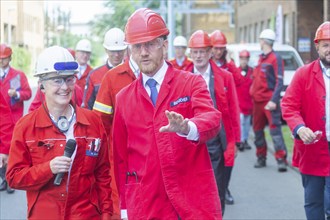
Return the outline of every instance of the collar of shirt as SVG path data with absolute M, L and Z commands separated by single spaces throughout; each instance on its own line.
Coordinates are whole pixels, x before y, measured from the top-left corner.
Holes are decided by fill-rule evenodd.
M 107 58 L 107 64 L 109 68 L 110 69 L 114 67 Z
M 132 58 L 132 56 L 130 56 L 129 60 L 129 64 L 130 68 L 136 77 L 137 78 L 138 78 L 140 73 L 138 65 L 136 63 Z
M 148 79 L 152 78 L 157 82 L 157 86 L 156 87 L 158 92 L 160 89 L 160 87 L 164 79 L 166 72 L 168 68 L 167 62 L 163 61 L 163 65 L 162 66 L 158 71 L 153 77 L 150 77 L 142 73 L 142 76 L 143 84 L 147 91 L 150 96 L 150 89 L 148 85 L 146 83 Z
M 329 79 L 330 77 L 330 68 L 326 68 L 322 62 L 321 60 L 320 63 L 320 64 L 323 74 L 325 74 L 325 77 L 326 75 Z
M 179 66 L 182 66 L 185 59 L 185 56 L 181 57 L 183 58 L 176 58 L 176 61 Z
M 211 67 L 209 62 L 208 65 L 208 66 L 205 72 L 204 73 L 200 73 L 194 65 L 194 73 L 197 74 L 201 74 L 203 76 L 204 80 L 205 78 L 210 76 Z
M 84 73 L 87 68 L 87 65 L 79 65 L 78 70 L 80 71 L 76 74 L 78 74 L 78 79 L 80 79 Z
M 3 79 L 6 77 L 9 71 L 9 67 L 10 69 L 9 65 L 6 69 L 1 69 L 3 68 L 0 69 L 1 75 L 0 77 Z

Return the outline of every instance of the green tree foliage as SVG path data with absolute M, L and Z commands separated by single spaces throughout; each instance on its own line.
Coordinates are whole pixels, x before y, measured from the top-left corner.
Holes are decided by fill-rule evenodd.
M 34 67 L 32 66 L 31 65 L 31 55 L 27 49 L 19 47 L 12 47 L 13 52 L 12 57 L 12 59 L 10 65 L 13 66 L 13 67 L 23 71 L 26 75 L 31 76 Z
M 109 0 L 104 3 L 104 7 L 107 9 L 105 13 L 97 16 L 95 20 L 91 22 L 92 27 L 95 34 L 99 36 L 104 36 L 106 31 L 114 27 L 118 27 L 124 31 L 125 26 L 127 21 L 129 17 L 136 9 L 141 7 L 154 8 L 159 8 L 160 4 L 160 0 Z

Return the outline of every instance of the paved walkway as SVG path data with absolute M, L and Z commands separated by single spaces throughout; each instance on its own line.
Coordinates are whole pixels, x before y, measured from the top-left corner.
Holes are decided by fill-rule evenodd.
M 271 152 L 268 153 L 267 160 L 267 167 L 258 169 L 254 168 L 253 166 L 256 160 L 255 151 L 255 147 L 250 150 L 242 152 L 238 152 L 229 188 L 235 200 L 235 204 L 226 206 L 224 218 L 225 220 L 238 219 L 246 220 L 248 219 L 259 220 L 267 219 L 271 220 L 275 219 L 282 220 L 295 220 L 306 219 L 304 211 L 303 201 L 304 201 L 303 189 L 300 175 L 296 169 L 289 168 L 287 172 L 283 173 L 279 173 L 277 170 L 277 164 L 274 157 Z

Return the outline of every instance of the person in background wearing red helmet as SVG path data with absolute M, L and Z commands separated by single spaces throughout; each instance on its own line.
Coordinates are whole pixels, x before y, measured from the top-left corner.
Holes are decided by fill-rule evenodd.
M 76 57 L 75 52 L 75 50 L 71 48 L 67 48 L 67 49 L 74 58 Z
M 216 135 L 220 128 L 221 113 L 214 108 L 210 96 L 203 78 L 188 72 L 176 69 L 169 63 L 164 60 L 164 50 L 167 50 L 167 36 L 169 32 L 164 21 L 160 15 L 147 8 L 142 8 L 135 11 L 128 19 L 125 30 L 125 39 L 131 49 L 133 58 L 138 65 L 141 72 L 139 78 L 126 87 L 117 94 L 113 130 L 113 143 L 115 174 L 120 196 L 122 209 L 127 209 L 128 219 L 221 219 L 221 207 L 216 184 L 205 142 Z
M 77 85 L 84 91 L 86 84 L 86 80 L 89 73 L 93 68 L 89 65 L 90 57 L 92 52 L 92 48 L 91 43 L 90 41 L 86 39 L 81 39 L 83 40 L 78 41 L 76 45 L 75 52 L 75 59 L 78 63 L 79 67 L 78 66 L 78 71 L 79 71 L 77 75 L 78 80 L 77 81 Z
M 260 41 L 260 45 L 263 52 L 260 56 L 258 63 L 253 72 L 253 80 L 250 91 L 253 101 L 253 110 L 252 114 L 253 120 L 253 128 L 255 135 L 255 141 L 257 161 L 254 166 L 256 168 L 261 168 L 266 166 L 267 146 L 264 131 L 266 124 L 268 123 L 270 131 L 270 135 L 273 141 L 275 152 L 275 157 L 277 161 L 279 173 L 287 171 L 287 163 L 286 159 L 287 155 L 287 149 L 283 137 L 281 127 L 281 119 L 280 96 L 283 86 L 283 82 L 284 64 L 281 56 L 273 51 L 273 45 L 276 36 L 274 31 L 270 29 L 264 29 L 259 36 Z
M 1 180 L 0 187 L 0 191 L 6 190 L 9 194 L 13 193 L 15 190 L 8 186 L 5 176 L 8 159 L 10 144 L 12 137 L 14 127 L 14 123 L 9 105 L 8 104 L 2 94 L 0 92 L 0 112 L 1 116 L 0 125 L 0 174 Z
M 319 55 L 318 59 L 298 69 L 286 91 L 282 101 L 282 108 L 283 116 L 291 130 L 294 138 L 294 147 L 292 165 L 299 168 L 301 173 L 305 199 L 305 212 L 308 220 L 315 219 L 330 219 L 330 157 L 329 153 L 330 145 L 330 22 L 326 21 L 318 27 L 314 40 L 316 49 Z
M 0 44 L 0 78 L 1 76 L 0 85 L 0 89 L 3 96 L 6 100 L 11 109 L 13 118 L 15 124 L 23 115 L 24 109 L 24 101 L 31 99 L 32 92 L 27 79 L 25 73 L 10 66 L 10 64 L 12 57 L 12 49 L 8 46 L 4 44 Z
M 201 30 L 198 30 L 192 34 L 188 45 L 191 51 L 190 53 L 193 61 L 193 64 L 189 66 L 188 72 L 189 71 L 199 75 L 202 75 L 206 83 L 215 107 L 222 113 L 222 128 L 216 137 L 207 142 L 207 146 L 210 156 L 220 196 L 223 214 L 225 210 L 225 195 L 229 184 L 232 168 L 234 164 L 235 152 L 235 143 L 240 141 L 239 131 L 237 135 L 236 133 L 239 129 L 239 107 L 234 80 L 231 73 L 223 69 L 219 68 L 211 58 L 211 50 L 212 46 L 210 38 L 206 32 Z
M 185 69 L 188 65 L 192 63 L 192 61 L 185 55 L 187 47 L 187 41 L 185 37 L 181 36 L 178 36 L 174 38 L 173 44 L 175 51 L 175 58 L 174 58 L 168 61 L 173 65 L 173 67 L 181 70 L 185 70 Z
M 81 219 L 110 220 L 112 213 L 110 165 L 108 159 L 108 143 L 106 134 L 99 117 L 92 111 L 73 105 L 71 98 L 76 80 L 77 69 L 78 65 L 67 49 L 57 46 L 53 46 L 46 49 L 39 55 L 34 76 L 39 78 L 40 88 L 45 96 L 45 102 L 36 110 L 20 119 L 15 126 L 9 154 L 8 167 L 6 176 L 9 186 L 26 191 L 27 201 L 27 219 Z
M 237 92 L 239 101 L 240 111 L 241 134 L 241 143 L 238 148 L 240 151 L 244 151 L 244 149 L 251 149 L 251 147 L 248 143 L 249 132 L 250 130 L 251 125 L 252 109 L 253 107 L 252 98 L 249 93 L 250 88 L 252 83 L 252 78 L 253 68 L 249 66 L 248 65 L 250 54 L 247 50 L 244 50 L 239 53 L 240 65 L 239 69 L 244 79 L 240 85 L 236 87 Z
M 232 74 L 234 78 L 235 84 L 237 87 L 242 82 L 243 78 L 240 73 L 234 62 L 230 57 L 226 48 L 227 42 L 227 40 L 225 34 L 219 30 L 216 30 L 210 34 L 211 42 L 213 47 L 212 48 L 212 58 L 217 65 L 219 67 L 224 69 L 228 71 Z
M 93 70 L 88 75 L 84 92 L 84 101 L 83 106 L 89 109 L 93 109 L 93 106 L 96 99 L 97 94 L 99 90 L 101 82 L 106 72 L 115 67 L 123 62 L 124 57 L 127 47 L 124 43 L 124 33 L 121 29 L 117 28 L 112 28 L 105 33 L 103 47 L 104 47 L 108 57 L 106 62 L 107 63 Z

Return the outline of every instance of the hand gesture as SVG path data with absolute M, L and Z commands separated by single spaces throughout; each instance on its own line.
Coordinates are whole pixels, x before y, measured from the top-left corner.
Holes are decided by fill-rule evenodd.
M 8 161 L 8 155 L 6 154 L 1 154 L 0 152 L 0 168 L 2 168 L 6 166 Z
M 171 111 L 166 110 L 165 113 L 168 119 L 169 123 L 168 125 L 164 126 L 159 129 L 160 132 L 175 132 L 184 135 L 188 135 L 188 134 L 190 130 L 188 123 L 189 119 L 184 119 L 182 115 L 173 111 L 169 112 Z
M 9 89 L 8 91 L 8 95 L 11 97 L 15 97 L 13 98 L 17 97 L 17 93 L 15 89 Z
M 53 174 L 68 172 L 71 164 L 71 158 L 70 158 L 63 156 L 60 156 L 56 157 L 50 161 L 50 167 Z
M 269 101 L 264 108 L 266 110 L 272 111 L 276 109 L 277 106 L 275 102 L 271 101 Z
M 305 144 L 309 144 L 313 142 L 316 137 L 316 136 L 313 131 L 310 128 L 304 127 L 300 129 L 299 128 L 298 134 L 300 138 Z

